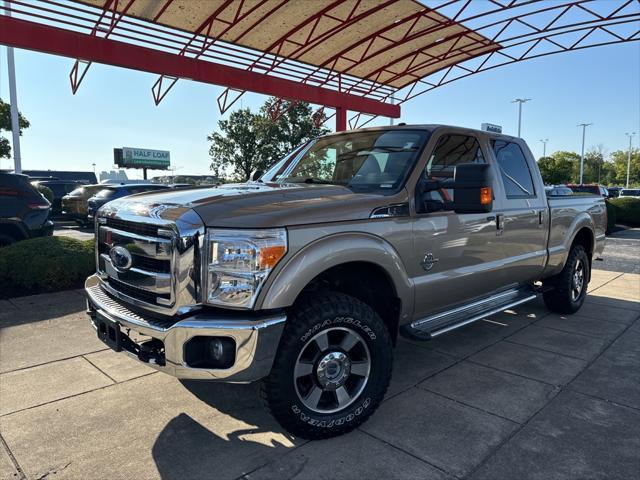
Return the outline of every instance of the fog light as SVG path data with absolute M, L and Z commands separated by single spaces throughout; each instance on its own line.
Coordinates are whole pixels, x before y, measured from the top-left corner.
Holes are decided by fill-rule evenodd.
M 227 369 L 233 366 L 235 362 L 235 355 L 236 345 L 234 339 L 229 337 L 219 337 L 197 336 L 192 338 L 185 344 L 184 355 L 184 359 L 187 365 L 193 368 L 216 369 Z
M 209 350 L 211 355 L 215 361 L 220 361 L 222 358 L 224 353 L 224 349 L 222 341 L 218 338 L 212 338 L 209 344 Z

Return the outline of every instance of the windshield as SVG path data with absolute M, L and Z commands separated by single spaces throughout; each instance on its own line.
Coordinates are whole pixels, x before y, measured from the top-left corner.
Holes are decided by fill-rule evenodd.
M 388 194 L 394 193 L 402 186 L 406 177 L 429 137 L 430 132 L 423 130 L 384 130 L 380 131 L 363 131 L 322 137 L 292 152 L 267 172 L 261 179 L 265 182 L 343 185 L 355 191 Z

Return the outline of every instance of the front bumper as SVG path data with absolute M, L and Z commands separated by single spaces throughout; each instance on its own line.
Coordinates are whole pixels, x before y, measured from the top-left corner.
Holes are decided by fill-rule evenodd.
M 255 381 L 268 375 L 272 366 L 286 318 L 285 313 L 279 313 L 256 316 L 248 314 L 243 318 L 232 314 L 225 315 L 199 312 L 184 318 L 175 323 L 144 317 L 132 311 L 122 302 L 109 295 L 101 288 L 99 278 L 94 274 L 85 283 L 88 307 L 87 312 L 95 325 L 97 315 L 119 325 L 122 329 L 161 341 L 164 346 L 163 362 L 159 362 L 130 350 L 123 350 L 139 360 L 158 370 L 182 379 L 214 380 L 238 383 L 245 383 Z M 204 336 L 219 337 L 231 337 L 235 343 L 235 362 L 230 368 L 224 369 L 193 368 L 185 362 L 185 345 L 191 338 Z

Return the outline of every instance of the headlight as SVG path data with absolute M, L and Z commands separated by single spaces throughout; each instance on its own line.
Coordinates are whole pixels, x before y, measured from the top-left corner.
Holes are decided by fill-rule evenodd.
M 214 229 L 207 231 L 207 246 L 206 303 L 219 306 L 228 306 L 246 308 L 252 308 L 259 292 L 269 273 L 286 253 L 287 249 L 286 229 L 242 230 L 228 230 Z

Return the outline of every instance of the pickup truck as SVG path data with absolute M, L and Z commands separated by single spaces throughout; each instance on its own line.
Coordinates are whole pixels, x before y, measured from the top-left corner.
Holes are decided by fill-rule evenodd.
M 98 210 L 96 221 L 96 274 L 87 279 L 88 313 L 99 338 L 116 351 L 125 352 L 159 370 L 179 378 L 235 382 L 261 381 L 261 394 L 274 417 L 290 432 L 304 438 L 324 438 L 348 432 L 366 420 L 380 404 L 391 378 L 394 346 L 400 334 L 422 342 L 542 295 L 549 309 L 566 314 L 576 313 L 585 300 L 592 262 L 604 249 L 606 218 L 605 200 L 595 195 L 548 198 L 533 156 L 523 139 L 488 132 L 438 125 L 403 125 L 348 131 L 316 138 L 291 152 L 260 177 L 246 183 L 206 189 L 145 193 L 109 202 Z

